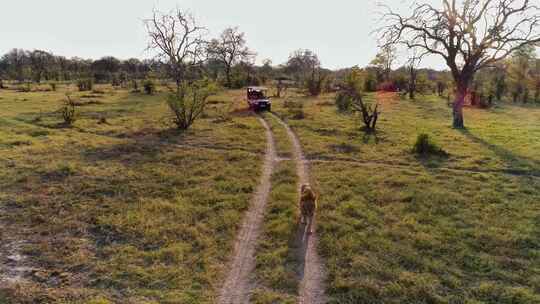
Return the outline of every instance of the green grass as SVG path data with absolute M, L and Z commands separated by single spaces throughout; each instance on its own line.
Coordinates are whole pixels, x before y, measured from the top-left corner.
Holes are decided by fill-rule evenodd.
M 285 158 L 293 158 L 293 147 L 291 142 L 285 129 L 273 115 L 266 113 L 262 113 L 263 116 L 268 123 L 273 133 L 276 150 L 278 157 Z
M 402 101 L 371 95 L 367 99 L 379 98 L 383 110 L 377 133 L 367 135 L 360 131 L 361 126 L 353 116 L 338 114 L 330 102 L 331 94 L 317 99 L 304 97 L 306 118 L 301 120 L 287 120 L 298 134 L 308 157 L 313 158 L 312 177 L 320 187 L 321 198 L 318 217 L 319 249 L 328 272 L 328 293 L 332 303 L 540 303 L 540 208 L 538 204 L 540 200 L 540 140 L 540 108 L 503 105 L 491 110 L 465 109 L 465 120 L 468 130 L 461 131 L 450 128 L 451 114 L 444 101 L 435 97 L 425 96 L 416 102 Z M 421 158 L 410 152 L 418 133 L 428 133 L 450 156 Z M 285 118 L 290 114 L 277 99 L 272 107 Z
M 97 102 L 78 107 L 78 118 L 72 128 L 59 127 L 61 120 L 59 113 L 54 113 L 61 105 L 65 87 L 59 88 L 59 92 L 19 93 L 0 90 L 0 105 L 2 112 L 0 123 L 0 194 L 1 222 L 7 226 L 5 233 L 26 241 L 23 250 L 31 266 L 43 270 L 41 282 L 32 275 L 26 287 L 2 286 L 3 293 L 22 302 L 37 301 L 83 303 L 88 300 L 147 303 L 212 303 L 232 247 L 232 243 L 259 177 L 262 158 L 265 149 L 264 130 L 254 116 L 233 114 L 230 120 L 223 122 L 216 118 L 219 109 L 237 101 L 241 92 L 233 92 L 212 97 L 210 107 L 205 117 L 196 123 L 190 131 L 180 133 L 170 129 L 163 118 L 168 114 L 163 93 L 153 97 L 105 87 L 98 87 L 106 93 L 84 98 L 88 93 L 72 92 L 76 101 L 93 100 Z M 98 122 L 103 117 L 107 118 L 105 124 Z
M 31 265 L 45 272 L 38 277 L 31 277 L 28 286 L 0 286 L 0 301 L 71 303 L 212 303 L 222 280 L 234 237 L 258 180 L 265 146 L 264 130 L 255 117 L 239 110 L 224 116 L 225 108 L 245 108 L 243 90 L 226 92 L 212 98 L 207 114 L 186 133 L 173 132 L 163 118 L 168 114 L 163 93 L 151 97 L 105 86 L 97 88 L 105 94 L 72 92 L 74 97 L 86 105 L 79 107 L 79 117 L 72 128 L 61 128 L 58 110 L 67 87 L 61 85 L 57 92 L 30 92 L 0 91 L 0 220 L 3 226 L 2 234 L 26 241 L 22 249 Z M 540 107 L 503 104 L 489 110 L 465 109 L 466 131 L 451 129 L 451 112 L 443 99 L 425 95 L 417 101 L 397 101 L 387 96 L 368 95 L 367 100 L 379 99 L 382 112 L 376 134 L 364 134 L 356 117 L 337 113 L 330 94 L 312 99 L 293 93 L 287 98 L 304 103 L 304 119 L 293 119 L 296 114 L 283 106 L 283 99 L 274 99 L 273 108 L 298 134 L 306 156 L 311 159 L 311 178 L 321 194 L 318 216 L 319 252 L 328 272 L 327 293 L 333 303 L 540 303 L 540 138 Z M 298 289 L 293 237 L 296 230 L 297 179 L 292 161 L 282 161 L 273 176 L 273 186 L 257 255 L 255 303 L 293 303 Z M 410 152 L 420 132 L 427 134 L 449 155 L 420 157 Z M 278 154 L 289 157 L 293 150 L 284 130 L 273 118 L 266 116 L 275 134 Z
M 279 163 L 272 177 L 272 189 L 266 212 L 263 233 L 258 246 L 257 255 L 256 275 L 258 280 L 258 287 L 252 299 L 254 303 L 262 304 L 279 303 L 295 303 L 298 285 L 297 276 L 298 260 L 296 244 L 296 233 L 298 229 L 297 190 L 297 177 L 295 164 L 291 161 L 284 161 Z

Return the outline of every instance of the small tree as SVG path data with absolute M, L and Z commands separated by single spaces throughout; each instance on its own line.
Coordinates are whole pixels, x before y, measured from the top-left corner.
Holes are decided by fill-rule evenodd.
M 323 90 L 323 86 L 328 76 L 328 73 L 324 72 L 322 69 L 318 68 L 312 71 L 310 76 L 305 80 L 305 85 L 309 95 L 313 96 L 317 96 L 321 94 Z
M 365 80 L 363 79 L 365 78 L 363 72 L 356 65 L 347 73 L 342 82 L 338 84 L 339 88 L 340 88 L 336 96 L 335 102 L 338 112 L 346 113 L 352 110 L 353 98 L 362 94 Z
M 167 103 L 173 115 L 172 121 L 179 130 L 187 130 L 201 115 L 204 111 L 207 104 L 207 99 L 217 91 L 217 87 L 206 79 L 197 81 L 190 85 L 184 83 L 184 84 L 179 87 L 178 91 L 170 94 L 168 98 Z
M 156 86 L 154 81 L 151 79 L 146 79 L 143 84 L 144 92 L 148 95 L 152 95 L 154 94 L 156 90 Z
M 422 60 L 422 58 L 424 54 L 419 53 L 417 49 L 413 48 L 409 57 L 407 64 L 407 69 L 409 73 L 409 83 L 408 88 L 409 98 L 412 100 L 416 99 L 415 98 L 415 94 L 417 90 L 417 85 L 418 67 L 419 67 Z
M 532 73 L 536 59 L 536 52 L 534 46 L 524 46 L 515 52 L 510 59 L 510 63 L 508 69 L 509 82 L 512 95 L 514 98 L 514 102 L 520 100 L 525 103 L 528 101 L 529 85 L 533 83 Z
M 359 113 L 363 123 L 367 132 L 371 132 L 375 131 L 379 115 L 378 107 L 378 103 L 366 103 L 363 99 L 362 94 L 362 90 L 365 81 L 362 71 L 357 67 L 353 67 L 349 73 L 346 76 L 340 86 L 340 90 L 336 96 L 336 106 L 338 107 L 338 111 L 342 112 L 346 112 L 350 110 Z
M 276 78 L 277 83 L 276 86 L 276 96 L 274 97 L 281 98 L 283 94 L 287 91 L 288 87 L 288 85 L 284 82 L 290 80 L 289 78 L 283 76 Z
M 81 79 L 77 81 L 77 86 L 80 92 L 81 91 L 89 91 L 93 89 L 93 86 L 94 84 L 92 79 L 88 78 L 89 79 Z
M 378 110 L 378 103 L 374 103 L 370 104 L 364 102 L 362 96 L 358 95 L 353 97 L 352 107 L 356 112 L 360 113 L 364 125 L 367 132 L 374 132 L 376 128 L 376 124 L 380 113 Z
M 71 99 L 70 95 L 66 95 L 67 100 L 64 102 L 64 106 L 60 109 L 64 123 L 64 125 L 69 126 L 70 126 L 75 122 L 76 118 L 76 103 Z
M 376 57 L 371 61 L 371 65 L 377 68 L 381 72 L 382 78 L 381 80 L 386 81 L 390 81 L 390 75 L 393 65 L 397 58 L 395 46 L 389 43 L 386 43 L 381 46 L 380 52 L 376 54 Z

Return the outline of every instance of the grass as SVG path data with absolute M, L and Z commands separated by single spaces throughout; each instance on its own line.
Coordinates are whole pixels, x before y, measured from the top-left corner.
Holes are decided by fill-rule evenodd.
M 1 234 L 24 241 L 21 249 L 30 265 L 40 270 L 29 277 L 26 286 L 0 286 L 0 301 L 75 303 L 133 302 L 138 303 L 213 303 L 238 227 L 258 179 L 265 146 L 264 131 L 255 117 L 240 110 L 243 91 L 228 91 L 212 98 L 207 114 L 187 133 L 172 132 L 163 119 L 167 112 L 162 93 L 150 97 L 104 86 L 93 93 L 72 93 L 84 105 L 78 106 L 79 116 L 72 128 L 61 127 L 58 112 L 67 86 L 60 85 L 57 92 L 30 92 L 0 91 L 0 225 L 4 226 Z M 306 155 L 311 161 L 311 177 L 321 194 L 318 216 L 319 251 L 328 273 L 327 291 L 332 303 L 540 303 L 540 294 L 540 124 L 540 107 L 503 104 L 489 110 L 465 109 L 466 130 L 451 129 L 451 112 L 443 99 L 426 95 L 415 101 L 399 101 L 388 95 L 367 95 L 366 100 L 379 100 L 382 112 L 376 133 L 365 134 L 355 116 L 336 113 L 332 93 L 312 99 L 293 93 L 287 98 L 303 104 L 303 117 L 283 106 L 284 99 L 274 99 L 273 110 L 290 124 L 299 137 Z M 296 177 L 293 161 L 281 161 L 272 179 L 273 185 L 257 256 L 255 303 L 293 303 L 298 289 L 293 237 L 296 230 Z M 420 133 L 427 133 L 447 155 L 419 157 L 410 151 Z M 293 151 L 284 130 L 272 117 L 266 116 L 274 132 L 279 155 L 288 156 Z M 231 103 L 235 104 L 230 117 L 222 112 Z
M 466 109 L 465 114 L 466 130 L 461 131 L 450 128 L 450 111 L 443 100 L 427 95 L 415 102 L 398 101 L 386 95 L 368 95 L 368 99 L 377 98 L 383 107 L 376 134 L 366 134 L 361 131 L 359 122 L 349 115 L 338 114 L 330 102 L 332 94 L 317 98 L 304 98 L 306 119 L 288 121 L 298 134 L 308 157 L 312 159 L 312 177 L 320 187 L 321 197 L 318 223 L 319 249 L 328 272 L 327 292 L 333 303 L 540 303 L 540 240 L 538 227 L 540 219 L 540 178 L 538 174 L 540 167 L 540 124 L 540 107 L 522 107 L 504 104 L 490 110 Z M 418 158 L 411 151 L 417 135 L 428 131 L 449 157 Z M 275 100 L 273 109 L 285 118 L 290 114 L 280 100 Z
M 299 264 L 296 240 L 298 225 L 298 210 L 296 202 L 298 201 L 298 179 L 295 162 L 291 160 L 279 161 L 272 177 L 272 188 L 266 211 L 262 236 L 258 245 L 256 270 L 257 286 L 251 301 L 258 304 L 283 303 L 295 303 L 298 286 L 298 276 L 297 271 Z M 293 148 L 285 128 L 280 124 L 274 116 L 266 113 L 264 116 L 272 129 L 278 157 L 293 158 Z
M 266 113 L 262 113 L 263 117 L 265 118 L 269 125 L 273 133 L 276 150 L 278 157 L 285 158 L 293 158 L 293 147 L 291 142 L 285 129 L 273 115 Z
M 272 187 L 265 217 L 265 223 L 263 229 L 263 234 L 260 240 L 257 252 L 256 274 L 258 285 L 252 300 L 256 304 L 283 303 L 295 303 L 298 285 L 296 272 L 298 264 L 295 240 L 298 223 L 297 205 L 293 203 L 298 200 L 297 195 L 297 181 L 296 168 L 293 161 L 284 161 L 279 163 L 272 177 Z
M 97 100 L 90 104 L 77 107 L 78 118 L 72 128 L 61 127 L 60 113 L 54 113 L 60 106 L 67 88 L 63 86 L 56 92 L 29 92 L 0 91 L 1 118 L 0 123 L 0 222 L 4 234 L 24 241 L 23 252 L 29 267 L 39 270 L 28 276 L 26 284 L 1 286 L 0 298 L 17 299 L 17 303 L 48 302 L 90 303 L 123 302 L 150 303 L 210 303 L 214 300 L 239 224 L 258 180 L 262 155 L 265 149 L 264 130 L 254 116 L 233 114 L 230 121 L 217 123 L 216 116 L 220 108 L 237 101 L 242 92 L 233 92 L 212 97 L 208 112 L 190 131 L 179 133 L 170 129 L 163 119 L 167 114 L 163 93 L 153 96 L 133 94 L 106 86 L 97 87 L 104 92 L 88 98 L 87 93 L 71 93 L 76 100 Z

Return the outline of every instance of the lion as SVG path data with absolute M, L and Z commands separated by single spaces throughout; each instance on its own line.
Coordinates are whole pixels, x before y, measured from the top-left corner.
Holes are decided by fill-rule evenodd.
M 312 232 L 311 224 L 317 207 L 317 203 L 318 197 L 309 184 L 304 184 L 301 188 L 301 193 L 299 205 L 300 213 L 300 218 L 301 224 L 307 224 L 307 221 L 309 221 L 309 233 L 313 233 Z

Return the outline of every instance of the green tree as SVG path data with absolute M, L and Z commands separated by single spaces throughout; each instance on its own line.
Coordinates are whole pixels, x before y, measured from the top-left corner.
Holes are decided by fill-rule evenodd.
M 508 70 L 510 90 L 511 95 L 514 102 L 521 101 L 525 103 L 528 102 L 529 92 L 533 82 L 532 74 L 534 70 L 534 66 L 536 61 L 536 54 L 534 46 L 530 45 L 527 45 L 520 48 L 514 53 L 510 59 L 510 64 Z

